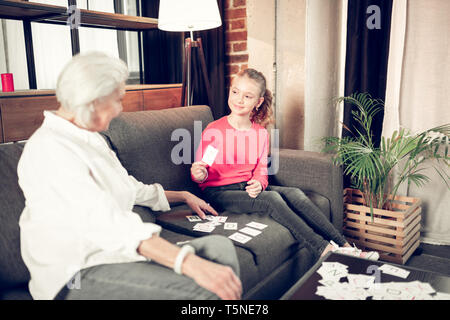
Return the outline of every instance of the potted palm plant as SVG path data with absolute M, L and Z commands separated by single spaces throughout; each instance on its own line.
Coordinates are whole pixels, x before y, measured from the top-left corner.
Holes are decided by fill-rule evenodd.
M 371 127 L 375 115 L 385 107 L 382 100 L 372 98 L 368 93 L 355 93 L 350 96 L 337 98 L 337 102 L 348 102 L 356 107 L 352 114 L 359 127 L 352 130 L 343 125 L 352 135 L 345 137 L 326 137 L 322 139 L 324 143 L 323 151 L 332 153 L 336 164 L 343 165 L 344 173 L 351 177 L 352 187 L 345 190 L 344 197 L 345 212 L 344 223 L 344 234 L 351 240 L 362 247 L 386 252 L 381 257 L 387 260 L 403 264 L 419 244 L 420 214 L 420 199 L 400 196 L 397 195 L 399 188 L 403 183 L 414 184 L 420 187 L 431 179 L 423 172 L 427 165 L 432 165 L 449 189 L 450 176 L 448 172 L 450 165 L 449 149 L 450 133 L 450 123 L 429 129 L 423 132 L 414 134 L 403 128 L 393 133 L 391 137 L 381 137 L 380 146 L 374 145 Z

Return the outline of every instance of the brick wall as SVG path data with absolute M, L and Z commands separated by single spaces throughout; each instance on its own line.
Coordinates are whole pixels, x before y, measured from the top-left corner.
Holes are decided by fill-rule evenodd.
M 226 85 L 229 86 L 230 81 L 235 74 L 239 72 L 239 71 L 248 67 L 247 35 L 247 23 L 246 0 L 225 0 L 225 16 L 224 20 L 225 26 L 226 56 Z

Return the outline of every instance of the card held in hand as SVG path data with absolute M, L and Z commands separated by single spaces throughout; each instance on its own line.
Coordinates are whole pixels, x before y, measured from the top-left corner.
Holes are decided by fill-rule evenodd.
M 211 167 L 217 155 L 219 150 L 210 145 L 208 145 L 208 146 L 206 149 L 204 154 L 203 155 L 202 161 L 206 163 Z

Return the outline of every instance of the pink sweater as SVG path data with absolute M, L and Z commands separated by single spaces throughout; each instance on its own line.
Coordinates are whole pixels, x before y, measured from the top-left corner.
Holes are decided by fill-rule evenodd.
M 263 127 L 253 122 L 251 129 L 247 130 L 237 130 L 229 124 L 227 115 L 209 124 L 202 133 L 201 141 L 196 153 L 195 161 L 200 161 L 209 144 L 219 151 L 212 166 L 208 167 L 208 177 L 204 182 L 199 184 L 202 190 L 206 187 L 227 185 L 256 179 L 261 183 L 263 190 L 268 186 L 267 166 L 269 137 L 267 130 Z

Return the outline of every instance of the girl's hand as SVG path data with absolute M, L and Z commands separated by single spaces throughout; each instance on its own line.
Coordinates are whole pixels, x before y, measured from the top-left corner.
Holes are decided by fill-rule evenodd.
M 252 179 L 247 182 L 246 191 L 249 195 L 250 197 L 255 198 L 257 197 L 262 190 L 262 186 L 260 182 L 258 180 Z
M 200 218 L 205 219 L 206 217 L 206 212 L 208 212 L 216 216 L 218 215 L 214 208 L 211 207 L 210 204 L 199 198 L 193 194 L 189 192 L 185 192 L 185 201 L 188 206 L 197 213 Z
M 189 254 L 183 263 L 182 268 L 182 273 L 190 277 L 200 286 L 214 293 L 222 299 L 227 300 L 236 300 L 241 298 L 242 290 L 242 285 L 240 280 L 233 271 L 231 267 L 215 263 L 192 254 Z
M 207 169 L 207 165 L 205 162 L 201 161 L 196 161 L 198 162 L 194 162 L 191 167 L 191 173 L 194 179 L 198 182 L 202 182 L 206 179 L 208 174 Z

